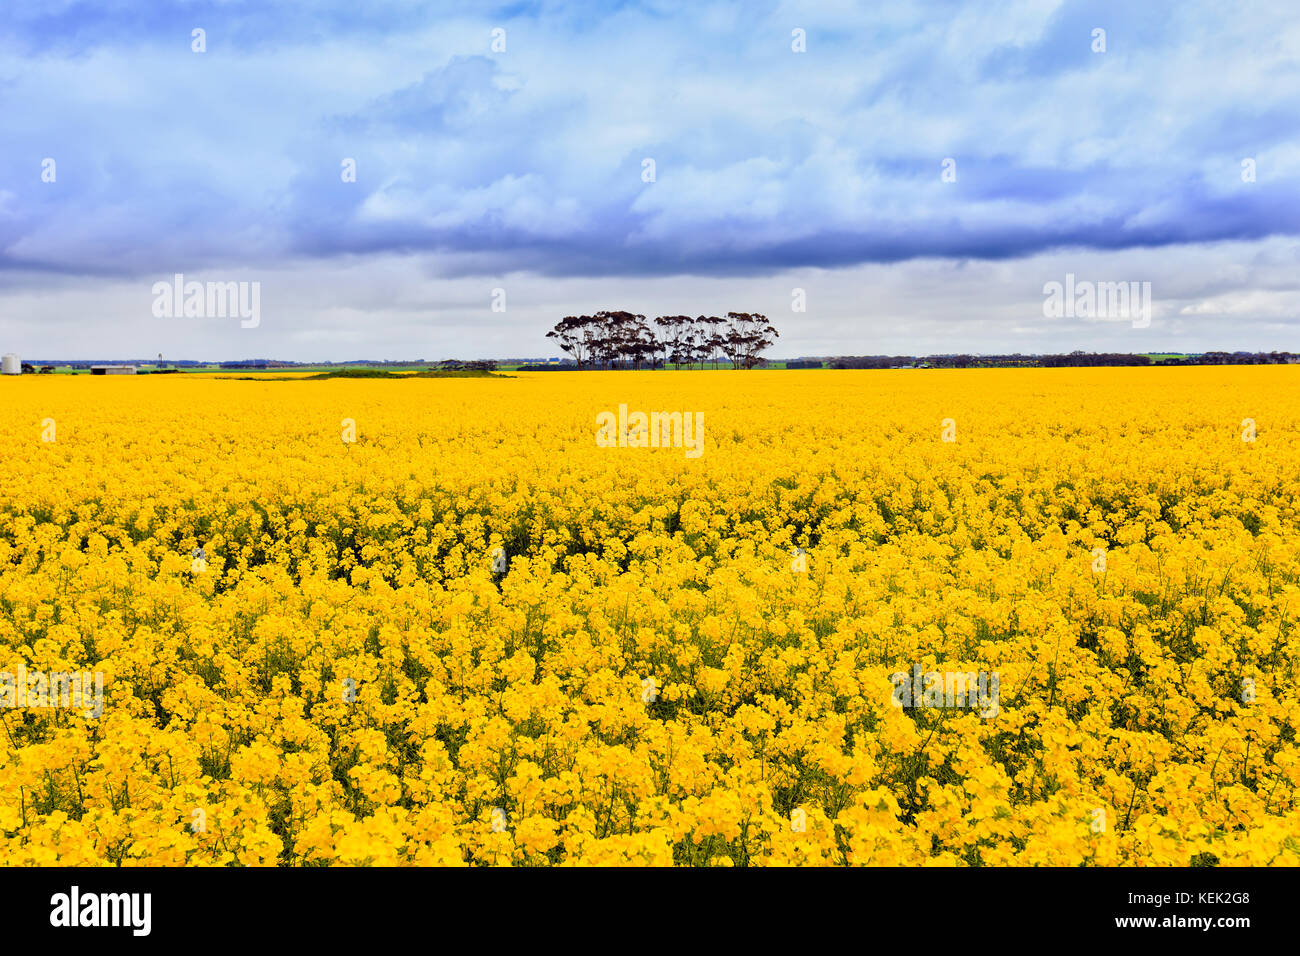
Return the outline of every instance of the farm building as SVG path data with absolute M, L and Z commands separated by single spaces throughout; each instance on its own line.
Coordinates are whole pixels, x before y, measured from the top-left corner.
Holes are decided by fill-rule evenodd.
M 132 375 L 136 374 L 136 367 L 133 365 L 92 365 L 90 369 L 92 375 Z

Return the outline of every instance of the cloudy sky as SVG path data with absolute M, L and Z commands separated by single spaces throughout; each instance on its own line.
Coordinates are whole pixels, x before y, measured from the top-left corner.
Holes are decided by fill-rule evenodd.
M 45 0 L 0 5 L 0 349 L 36 358 L 118 357 L 351 359 L 539 356 L 555 354 L 543 333 L 563 315 L 621 308 L 649 315 L 764 311 L 783 334 L 773 355 L 1102 350 L 1300 349 L 1300 5 L 1288 2 L 835 2 L 454 2 L 358 0 Z M 154 285 L 179 273 L 188 281 L 261 283 L 257 326 L 231 318 L 157 316 Z M 1072 274 L 1081 282 L 1151 282 L 1150 324 L 1111 315 L 1044 316 L 1044 285 Z

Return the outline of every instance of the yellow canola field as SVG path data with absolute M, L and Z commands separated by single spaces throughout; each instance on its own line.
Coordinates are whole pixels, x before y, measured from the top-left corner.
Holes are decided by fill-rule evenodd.
M 527 373 L 494 380 L 237 381 L 183 376 L 0 378 L 0 672 L 102 674 L 102 713 L 64 706 L 0 706 L 0 859 L 11 865 L 641 864 L 714 865 L 1300 865 L 1299 659 L 1300 369 L 1248 367 L 1056 370 Z M 619 409 L 703 413 L 704 449 L 598 447 L 597 415 Z M 995 707 L 899 702 L 897 674 L 996 674 Z

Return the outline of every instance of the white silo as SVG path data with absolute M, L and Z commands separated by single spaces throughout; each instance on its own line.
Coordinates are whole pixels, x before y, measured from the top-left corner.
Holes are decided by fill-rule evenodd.
M 7 375 L 21 375 L 21 363 L 20 358 L 17 354 L 11 353 L 5 353 L 0 361 L 0 373 Z

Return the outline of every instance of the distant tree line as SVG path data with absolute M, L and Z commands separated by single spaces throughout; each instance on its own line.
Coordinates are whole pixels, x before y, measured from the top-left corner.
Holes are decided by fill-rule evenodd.
M 1240 351 L 1231 353 L 1215 351 L 1193 356 L 1174 356 L 1152 363 L 1162 365 L 1245 365 L 1268 364 L 1293 364 L 1300 361 L 1300 355 L 1294 355 L 1289 352 L 1244 352 Z
M 751 369 L 763 363 L 762 353 L 772 345 L 779 333 L 764 314 L 729 312 L 725 318 L 716 316 L 660 316 L 648 321 L 646 316 L 623 311 L 603 311 L 592 315 L 566 316 L 547 335 L 582 368 L 664 368 L 670 364 L 678 368 L 702 368 L 711 363 L 714 368 L 724 362 L 738 369 Z
M 429 371 L 484 371 L 489 372 L 497 370 L 497 362 L 488 360 L 466 361 L 451 359 L 441 361 L 430 367 Z
M 1290 364 L 1300 359 L 1289 352 L 1209 352 L 1197 355 L 1175 356 L 1154 360 L 1146 354 L 1114 353 L 1091 353 L 1076 351 L 1066 354 L 1026 355 L 1018 353 L 1007 355 L 930 355 L 921 357 L 897 355 L 844 356 L 829 358 L 826 367 L 841 369 L 933 368 L 1155 366 L 1178 365 L 1233 365 Z
M 1039 356 L 1039 366 L 1044 367 L 1119 366 L 1144 366 L 1154 364 L 1148 355 L 1124 353 L 1085 353 L 1080 350 L 1066 354 L 1055 354 Z

